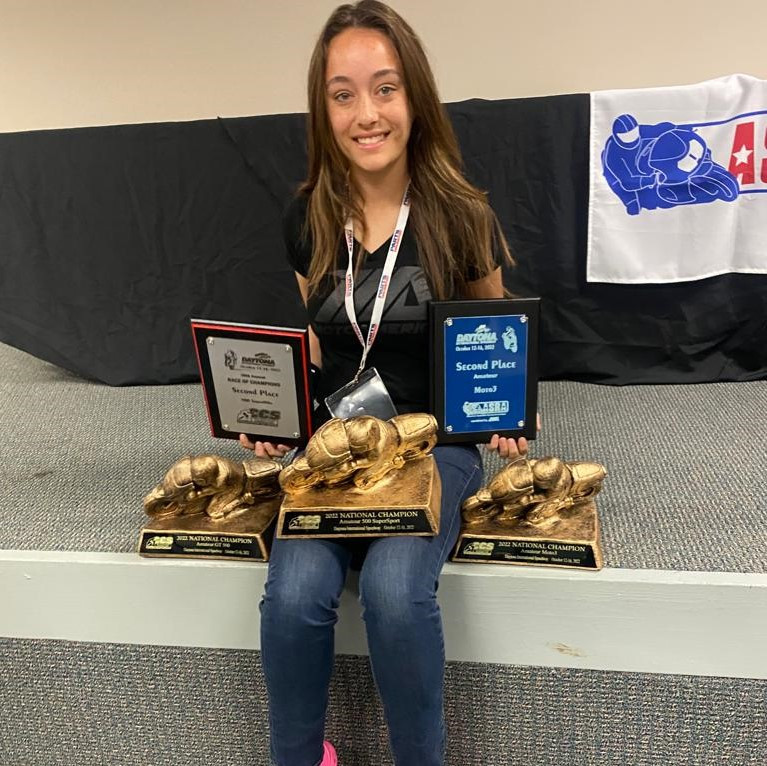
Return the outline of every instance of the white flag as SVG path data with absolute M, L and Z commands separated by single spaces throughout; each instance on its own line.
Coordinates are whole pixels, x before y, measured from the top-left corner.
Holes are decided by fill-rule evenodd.
M 694 280 L 732 272 L 767 274 L 767 81 L 744 75 L 734 75 L 689 86 L 595 92 L 591 94 L 590 181 L 587 269 L 588 282 L 631 283 L 662 283 Z

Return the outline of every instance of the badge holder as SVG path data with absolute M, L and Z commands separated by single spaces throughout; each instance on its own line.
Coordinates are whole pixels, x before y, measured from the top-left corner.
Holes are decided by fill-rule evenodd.
M 325 403 L 333 417 L 344 419 L 364 415 L 371 415 L 383 420 L 388 420 L 398 414 L 381 378 L 375 368 L 370 368 L 326 398 Z

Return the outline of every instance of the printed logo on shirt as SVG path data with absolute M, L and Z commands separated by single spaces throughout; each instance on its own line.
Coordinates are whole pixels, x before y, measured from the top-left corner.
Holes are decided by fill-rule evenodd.
M 389 289 L 381 323 L 386 325 L 378 329 L 385 334 L 402 334 L 422 332 L 427 321 L 427 306 L 432 297 L 426 278 L 420 266 L 403 266 L 397 268 L 390 278 Z M 317 324 L 324 325 L 322 332 L 344 334 L 353 332 L 345 311 L 344 298 L 345 272 L 337 271 L 338 287 L 325 298 L 314 319 Z M 355 302 L 360 323 L 369 322 L 373 303 L 377 294 L 381 273 L 380 269 L 362 269 L 355 283 Z

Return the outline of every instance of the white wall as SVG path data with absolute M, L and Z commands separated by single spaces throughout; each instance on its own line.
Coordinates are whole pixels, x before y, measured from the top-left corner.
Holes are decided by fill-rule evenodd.
M 0 131 L 176 120 L 303 111 L 305 74 L 311 46 L 336 0 L 0 0 Z M 764 49 L 764 0 L 739 0 L 731 4 L 712 0 L 470 0 L 392 0 L 392 4 L 408 19 L 427 45 L 445 102 L 471 98 L 507 98 L 618 88 L 690 83 L 737 71 L 767 79 L 767 56 Z

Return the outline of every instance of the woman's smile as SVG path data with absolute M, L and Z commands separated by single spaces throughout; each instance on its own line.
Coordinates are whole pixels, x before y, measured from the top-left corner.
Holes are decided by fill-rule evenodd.
M 376 148 L 382 144 L 389 134 L 386 132 L 384 133 L 378 133 L 362 136 L 356 136 L 353 140 L 357 142 L 362 147 L 367 149 Z

